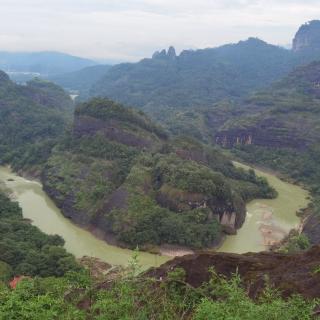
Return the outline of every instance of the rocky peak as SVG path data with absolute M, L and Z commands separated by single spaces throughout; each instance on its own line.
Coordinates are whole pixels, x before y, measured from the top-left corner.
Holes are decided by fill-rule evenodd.
M 160 51 L 157 51 L 153 54 L 152 59 L 175 59 L 177 57 L 175 49 L 173 46 L 170 46 L 167 52 L 165 49 L 164 49 Z
M 167 53 L 168 58 L 174 59 L 175 57 L 176 59 L 176 52 L 174 47 L 172 46 L 170 46 Z
M 293 40 L 292 50 L 296 52 L 308 50 L 311 51 L 320 50 L 320 21 L 318 20 L 314 20 L 308 22 L 300 27 Z

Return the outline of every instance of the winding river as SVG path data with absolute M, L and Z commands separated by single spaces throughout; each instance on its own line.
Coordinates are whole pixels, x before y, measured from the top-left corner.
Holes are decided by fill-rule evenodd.
M 14 199 L 18 201 L 23 211 L 23 216 L 32 220 L 33 224 L 38 227 L 44 232 L 48 234 L 58 234 L 64 238 L 65 242 L 65 248 L 74 255 L 79 258 L 85 255 L 95 257 L 114 265 L 126 265 L 133 255 L 133 251 L 109 245 L 104 241 L 97 238 L 89 232 L 72 223 L 69 219 L 65 218 L 53 202 L 45 193 L 42 189 L 42 185 L 36 181 L 31 181 L 19 176 L 14 173 L 7 167 L 0 166 L 0 181 L 5 183 L 5 185 L 13 194 Z M 169 259 L 168 257 L 156 255 L 144 252 L 139 252 L 139 263 L 145 268 L 160 265 Z
M 7 167 L 0 167 L 0 179 L 13 194 L 14 198 L 18 201 L 23 210 L 24 217 L 32 220 L 33 224 L 37 226 L 47 234 L 60 234 L 65 240 L 65 248 L 77 257 L 81 257 L 85 255 L 97 257 L 111 264 L 126 265 L 132 256 L 132 251 L 110 245 L 94 236 L 89 232 L 73 224 L 70 220 L 65 218 L 53 202 L 44 192 L 40 183 L 36 181 L 31 181 L 15 174 Z M 290 229 L 297 227 L 300 219 L 296 216 L 296 212 L 308 204 L 308 192 L 300 187 L 280 180 L 274 175 L 255 169 L 257 175 L 266 177 L 271 185 L 279 192 L 279 198 L 270 200 L 258 199 L 250 202 L 247 206 L 247 217 L 244 225 L 235 236 L 228 236 L 218 251 L 225 252 L 242 253 L 250 251 L 255 252 L 266 250 L 268 245 L 284 237 Z M 144 268 L 152 266 L 158 266 L 171 258 L 148 253 L 140 252 L 139 259 Z M 238 163 L 234 164 L 248 169 L 248 167 Z
M 309 195 L 308 191 L 298 186 L 281 180 L 273 174 L 269 173 L 253 168 L 258 176 L 266 177 L 269 183 L 277 190 L 279 196 L 275 199 L 255 199 L 247 204 L 247 214 L 245 223 L 235 236 L 228 236 L 218 251 L 236 253 L 257 252 L 267 250 L 269 246 L 283 239 L 288 234 L 290 230 L 299 227 L 300 219 L 295 213 L 301 209 L 306 208 L 310 200 L 308 200 Z M 235 166 L 241 167 L 248 170 L 250 167 L 234 161 Z

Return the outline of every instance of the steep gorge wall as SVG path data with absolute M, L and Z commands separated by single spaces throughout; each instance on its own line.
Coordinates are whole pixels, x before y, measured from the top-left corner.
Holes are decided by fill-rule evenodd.
M 254 126 L 243 129 L 241 128 L 233 128 L 221 131 L 214 135 L 214 141 L 215 143 L 224 147 L 229 148 L 240 145 L 254 145 L 266 147 L 285 148 L 291 148 L 301 150 L 305 149 L 310 142 L 306 139 L 302 138 L 300 134 L 296 130 L 287 128 L 279 121 L 267 118 L 261 121 Z

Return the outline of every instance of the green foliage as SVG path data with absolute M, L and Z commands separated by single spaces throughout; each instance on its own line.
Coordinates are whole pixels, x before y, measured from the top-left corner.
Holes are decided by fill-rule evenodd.
M 79 278 L 69 273 L 63 278 L 45 278 L 25 279 L 20 282 L 15 290 L 11 290 L 4 286 L 0 286 L 0 319 L 38 320 L 47 319 L 70 319 L 114 320 L 123 319 L 131 320 L 156 319 L 162 320 L 189 319 L 200 320 L 219 319 L 223 320 L 227 319 L 252 320 L 258 319 L 289 320 L 297 319 L 310 320 L 318 301 L 314 300 L 306 300 L 299 296 L 295 295 L 286 299 L 281 298 L 277 291 L 266 288 L 262 295 L 254 301 L 249 298 L 243 287 L 239 276 L 235 275 L 229 280 L 213 273 L 212 279 L 201 287 L 196 289 L 185 282 L 185 270 L 178 268 L 170 272 L 166 278 L 160 281 L 141 276 L 124 275 L 111 282 L 107 288 L 91 286 L 88 275 L 81 274 L 82 281 L 80 286 Z M 85 310 L 76 307 L 80 305 L 86 306 Z
M 6 278 L 12 275 L 22 275 L 61 276 L 70 270 L 79 270 L 79 266 L 72 255 L 67 253 L 63 246 L 65 241 L 60 237 L 56 235 L 47 235 L 42 232 L 36 227 L 31 225 L 23 220 L 21 210 L 17 203 L 12 202 L 4 194 L 0 193 L 0 250 L 2 277 Z
M 164 243 L 182 245 L 197 248 L 205 247 L 209 246 L 220 238 L 221 230 L 217 220 L 208 221 L 208 212 L 201 212 L 204 220 L 197 221 L 198 214 L 200 210 L 193 210 L 180 215 L 169 210 L 158 206 L 154 204 L 153 206 L 147 206 L 138 211 L 133 211 L 129 208 L 128 212 L 113 211 L 110 219 L 113 223 L 113 230 L 118 236 L 120 240 L 124 241 L 133 247 L 137 244 L 141 246 L 149 244 L 155 244 L 159 245 Z M 134 225 L 129 227 L 123 223 L 128 220 L 128 215 L 136 215 Z M 134 201 L 142 202 L 138 199 Z
M 222 125 L 217 123 L 215 129 L 217 133 L 216 140 L 222 145 L 233 148 L 232 152 L 238 157 L 249 163 L 259 164 L 282 173 L 287 178 L 304 185 L 312 192 L 313 202 L 308 211 L 314 220 L 319 220 L 320 196 L 319 182 L 320 178 L 320 168 L 319 164 L 320 150 L 319 140 L 320 132 L 320 103 L 319 78 L 320 62 L 314 62 L 308 65 L 298 68 L 283 79 L 264 91 L 256 93 L 244 101 L 238 104 L 238 114 L 229 113 Z M 317 228 L 318 221 L 313 221 L 311 226 L 306 226 L 312 244 L 318 243 Z M 295 251 L 300 247 L 294 240 L 291 248 L 286 249 Z M 250 134 L 252 138 L 251 145 L 245 142 L 243 137 L 248 137 Z M 215 110 L 211 116 L 214 117 Z
M 213 172 L 213 171 L 206 167 L 190 161 L 185 161 L 175 155 L 170 155 L 165 157 L 159 157 L 154 170 L 154 174 L 157 180 L 163 184 L 165 183 L 182 190 L 197 193 L 201 193 L 205 195 L 215 195 L 217 199 L 225 199 L 230 198 L 231 194 L 228 194 L 228 187 L 225 183 L 224 178 L 221 174 Z
M 54 188 L 56 193 L 55 197 L 57 201 L 62 201 L 67 198 L 72 199 L 74 208 L 80 211 L 85 211 L 88 216 L 92 215 L 101 205 L 102 200 L 111 193 L 117 186 L 119 182 L 118 179 L 119 168 L 116 163 L 106 160 L 89 157 L 82 154 L 64 153 L 54 153 L 46 164 L 45 173 L 46 178 L 44 184 L 48 191 Z
M 7 263 L 0 260 L 0 283 L 2 282 L 6 283 L 12 278 L 13 272 L 13 271 L 10 265 Z
M 277 293 L 268 288 L 258 302 L 253 302 L 247 295 L 245 291 L 241 286 L 240 277 L 234 276 L 230 281 L 224 280 L 218 280 L 212 292 L 216 299 L 214 300 L 204 298 L 198 306 L 193 319 L 196 320 L 253 320 L 257 319 L 266 320 L 287 320 L 298 319 L 305 320 L 312 319 L 313 310 L 316 306 L 316 302 L 305 301 L 300 296 L 293 296 L 286 301 L 279 297 Z
M 10 201 L 10 200 L 7 195 L 5 195 L 1 190 L 0 195 L 0 218 L 1 220 L 6 219 L 21 219 L 22 217 L 22 211 L 17 202 Z
M 303 233 L 299 234 L 298 232 L 294 231 L 292 231 L 287 240 L 284 244 L 280 249 L 279 251 L 281 252 L 290 253 L 296 253 L 305 250 L 309 249 L 311 246 L 310 242 L 307 236 Z
M 219 218 L 225 211 L 243 215 L 245 209 L 244 202 L 256 196 L 269 198 L 277 195 L 265 180 L 257 177 L 254 173 L 235 168 L 231 162 L 217 150 L 206 146 L 190 138 L 181 137 L 169 141 L 163 130 L 151 122 L 142 112 L 138 112 L 106 99 L 97 98 L 81 104 L 75 110 L 75 124 L 72 132 L 68 131 L 55 148 L 46 164 L 42 177 L 45 190 L 51 195 L 67 216 L 84 225 L 91 224 L 97 225 L 104 231 L 113 233 L 117 238 L 131 247 L 141 246 L 145 249 L 166 243 L 189 246 L 197 248 L 210 246 L 218 242 L 221 236 Z M 151 144 L 136 144 L 131 142 L 146 138 Z M 109 135 L 110 130 L 118 133 Z
M 137 245 L 145 247 L 149 244 L 155 244 L 159 245 L 165 243 L 188 246 L 198 248 L 211 246 L 221 238 L 221 229 L 216 218 L 212 216 L 212 212 L 217 213 L 222 213 L 227 210 L 241 214 L 244 209 L 243 199 L 248 200 L 256 195 L 263 196 L 274 196 L 271 189 L 265 180 L 257 177 L 253 171 L 249 173 L 241 169 L 236 169 L 228 160 L 223 164 L 223 156 L 219 165 L 218 155 L 217 160 L 212 166 L 234 179 L 228 178 L 218 172 L 214 171 L 209 167 L 191 160 L 185 160 L 172 153 L 153 155 L 145 153 L 137 159 L 122 187 L 127 195 L 125 208 L 115 209 L 105 216 L 111 227 L 112 232 L 116 234 L 118 238 L 132 247 Z M 213 157 L 212 153 L 209 162 Z M 185 143 L 190 144 L 185 139 Z M 238 183 L 237 188 L 234 183 Z M 239 195 L 243 193 L 243 198 Z
M 297 63 L 292 52 L 266 43 L 258 39 L 251 38 L 246 41 L 242 41 L 237 44 L 228 45 L 217 48 L 182 52 L 180 56 L 175 57 L 164 55 L 150 59 L 144 59 L 134 64 L 122 64 L 112 67 L 92 88 L 90 92 L 91 96 L 105 96 L 126 104 L 142 108 L 147 112 L 162 117 L 166 117 L 168 107 L 179 111 L 194 108 L 212 106 L 213 103 L 226 98 L 236 99 L 248 92 L 266 85 L 291 70 Z M 173 131 L 176 126 L 173 122 Z M 170 115 L 166 118 L 170 120 Z
M 316 266 L 318 267 L 314 268 L 313 273 L 316 274 L 320 274 L 320 266 Z
M 60 88 L 51 83 L 38 80 L 33 81 L 24 86 L 20 86 L 15 84 L 8 79 L 4 79 L 0 84 L 0 98 L 1 102 L 0 111 L 0 162 L 5 163 L 9 163 L 16 169 L 25 167 L 29 168 L 33 166 L 41 166 L 49 156 L 52 148 L 62 134 L 72 110 L 72 104 L 70 99 L 66 93 Z
M 112 120 L 110 119 L 121 121 L 122 125 L 125 124 L 130 127 L 130 126 L 135 125 L 149 132 L 153 133 L 161 138 L 165 138 L 167 137 L 165 132 L 162 128 L 151 122 L 147 116 L 142 112 L 137 111 L 133 109 L 126 108 L 122 105 L 111 100 L 100 98 L 95 98 L 87 102 L 83 103 L 77 106 L 75 112 L 75 116 L 84 115 L 103 120 Z
M 33 279 L 24 279 L 18 284 L 15 290 L 11 290 L 5 287 L 0 288 L 0 319 L 21 320 L 27 320 L 32 319 L 36 320 L 51 319 L 61 319 L 72 320 L 85 319 L 85 313 L 77 308 L 76 306 L 70 303 L 66 303 L 65 295 L 71 286 L 75 289 L 75 285 L 70 283 L 64 278 L 48 278 L 44 279 L 38 278 Z
M 61 87 L 49 81 L 43 80 L 38 78 L 34 78 L 33 80 L 27 82 L 27 90 L 29 96 L 36 95 L 35 101 L 38 103 L 43 104 L 48 108 L 56 109 L 65 111 L 67 114 L 71 115 L 73 111 L 73 104 L 70 98 L 68 93 L 64 91 Z

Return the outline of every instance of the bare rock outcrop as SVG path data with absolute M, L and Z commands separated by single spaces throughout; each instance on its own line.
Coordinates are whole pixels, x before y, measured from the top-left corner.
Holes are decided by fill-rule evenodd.
M 194 287 L 199 287 L 205 282 L 209 281 L 210 275 L 209 268 L 214 268 L 216 272 L 229 278 L 237 271 L 241 277 L 249 295 L 253 298 L 257 298 L 264 289 L 267 284 L 278 289 L 283 296 L 287 297 L 293 294 L 300 294 L 307 298 L 320 298 L 320 275 L 318 271 L 320 264 L 320 246 L 316 246 L 306 252 L 295 254 L 284 254 L 268 252 L 254 253 L 249 253 L 241 255 L 235 254 L 204 252 L 177 258 L 147 272 L 147 275 L 160 279 L 165 279 L 168 273 L 176 268 L 183 268 L 186 272 L 186 282 Z

